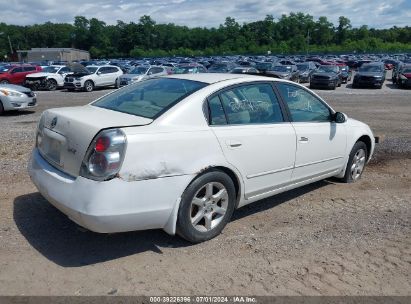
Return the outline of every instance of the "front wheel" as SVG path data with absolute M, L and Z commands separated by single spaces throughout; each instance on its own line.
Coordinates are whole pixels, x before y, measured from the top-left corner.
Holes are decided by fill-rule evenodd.
M 9 84 L 9 81 L 7 80 L 2 80 L 1 79 L 0 84 Z
M 178 214 L 177 225 L 177 233 L 183 238 L 191 242 L 196 243 L 202 242 L 213 238 L 219 234 L 229 221 L 233 213 L 235 207 L 236 195 L 234 184 L 230 177 L 226 174 L 220 171 L 210 171 L 200 176 L 189 185 L 183 194 Z
M 359 140 L 353 147 L 350 153 L 347 165 L 345 174 L 343 178 L 343 182 L 350 183 L 354 182 L 359 180 L 364 170 L 367 159 L 367 147 L 365 143 Z
M 86 92 L 92 92 L 94 88 L 94 85 L 92 81 L 89 80 L 85 82 L 84 87 L 84 88 Z
M 4 108 L 2 103 L 0 99 L 0 116 L 3 115 L 4 111 Z
M 47 88 L 49 91 L 53 91 L 56 90 L 58 85 L 57 86 L 57 81 L 53 79 L 48 79 L 47 82 Z

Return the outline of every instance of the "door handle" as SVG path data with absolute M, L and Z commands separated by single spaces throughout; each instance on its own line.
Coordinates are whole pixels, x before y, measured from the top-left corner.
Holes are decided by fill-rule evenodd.
M 301 137 L 299 141 L 299 142 L 304 143 L 306 143 L 310 140 L 306 137 Z
M 238 141 L 228 141 L 227 144 L 229 147 L 234 147 L 232 148 L 237 147 L 243 146 L 242 145 L 242 143 Z

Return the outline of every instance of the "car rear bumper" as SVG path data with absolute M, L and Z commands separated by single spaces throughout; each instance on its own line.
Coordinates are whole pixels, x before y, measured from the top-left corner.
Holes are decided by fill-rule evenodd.
M 178 207 L 181 195 L 193 176 L 188 175 L 137 181 L 128 181 L 118 178 L 107 181 L 100 182 L 80 177 L 72 177 L 51 166 L 39 153 L 36 147 L 32 153 L 28 168 L 29 174 L 31 179 L 41 194 L 53 205 L 78 224 L 92 231 L 102 233 L 110 233 L 139 230 L 162 228 L 169 233 L 175 233 L 175 222 L 170 225 Z

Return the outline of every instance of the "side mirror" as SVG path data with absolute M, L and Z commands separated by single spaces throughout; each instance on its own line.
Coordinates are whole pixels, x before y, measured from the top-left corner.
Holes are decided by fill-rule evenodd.
M 334 114 L 333 121 L 335 121 L 337 123 L 343 123 L 347 121 L 347 118 L 345 114 L 341 112 L 337 112 Z
M 95 74 L 100 75 L 101 75 L 101 72 L 99 71 Z

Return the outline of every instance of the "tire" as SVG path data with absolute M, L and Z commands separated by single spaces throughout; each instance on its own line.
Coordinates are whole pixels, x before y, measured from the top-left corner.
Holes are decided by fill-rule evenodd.
M 336 90 L 338 80 L 337 82 L 337 79 L 334 83 L 334 84 L 332 88 L 332 90 Z
M 4 109 L 3 105 L 0 99 L 0 116 L 4 114 L 5 110 L 4 112 Z
M 115 81 L 115 88 L 118 89 L 120 88 L 120 81 L 118 77 Z
M 343 177 L 342 181 L 346 183 L 351 183 L 356 181 L 360 179 L 362 174 L 364 170 L 368 155 L 367 147 L 365 143 L 361 141 L 357 141 L 353 147 L 350 153 L 344 177 Z
M 340 81 L 342 80 L 338 81 L 338 87 L 341 87 L 342 81 Z
M 209 240 L 220 234 L 232 216 L 235 206 L 236 198 L 236 194 L 233 182 L 228 175 L 220 171 L 209 171 L 195 179 L 187 188 L 182 196 L 177 221 L 177 234 L 188 241 L 193 243 L 197 243 Z
M 4 79 L 0 81 L 0 84 L 9 84 L 9 81 Z
M 49 91 L 53 91 L 56 90 L 58 85 L 57 86 L 57 81 L 53 79 L 48 79 L 47 82 L 47 88 Z
M 84 90 L 87 92 L 92 92 L 94 89 L 94 85 L 92 81 L 91 80 L 87 80 L 84 84 Z
M 309 87 L 310 89 L 314 89 L 315 87 L 310 83 Z

